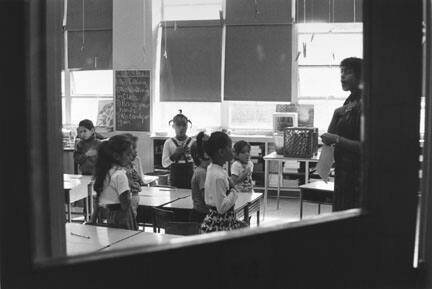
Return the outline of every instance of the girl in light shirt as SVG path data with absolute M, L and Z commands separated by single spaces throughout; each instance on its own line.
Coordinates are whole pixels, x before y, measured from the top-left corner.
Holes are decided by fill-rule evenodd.
M 238 193 L 235 189 L 233 184 L 223 166 L 226 162 L 231 161 L 233 157 L 232 148 L 232 142 L 228 135 L 222 132 L 213 132 L 204 146 L 206 153 L 210 156 L 212 163 L 208 166 L 205 184 L 205 202 L 209 209 L 209 213 L 205 217 L 201 226 L 201 230 L 205 233 L 219 231 L 226 231 L 241 228 L 248 225 L 241 221 L 236 219 L 234 211 L 235 203 L 238 197 Z

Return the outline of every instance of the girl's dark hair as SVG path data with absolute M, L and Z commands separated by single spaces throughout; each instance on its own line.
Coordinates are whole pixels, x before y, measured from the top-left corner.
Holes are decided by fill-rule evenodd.
M 234 152 L 237 154 L 239 154 L 246 145 L 250 151 L 251 147 L 249 143 L 243 140 L 241 140 L 237 142 L 234 145 Z
M 363 62 L 361 58 L 354 57 L 350 57 L 342 60 L 340 64 L 340 67 L 344 67 L 352 70 L 357 79 L 361 79 L 362 77 L 362 62 Z
M 173 124 L 171 123 L 178 124 L 187 124 L 189 122 L 192 126 L 192 122 L 183 114 L 182 115 L 182 110 L 180 109 L 178 114 L 174 116 L 172 120 L 169 121 L 169 125 Z
M 128 133 L 124 133 L 123 135 L 125 136 L 134 144 L 138 141 L 138 137 L 132 134 Z
M 94 185 L 94 189 L 99 197 L 103 189 L 104 182 L 109 171 L 114 165 L 119 164 L 115 157 L 116 154 L 120 155 L 132 147 L 132 143 L 128 136 L 122 135 L 115 135 L 108 140 L 101 143 L 98 148 L 98 152 L 95 166 L 94 175 L 95 182 Z
M 227 133 L 217 131 L 212 133 L 208 141 L 204 143 L 204 149 L 207 154 L 213 159 L 214 159 L 219 149 L 222 149 L 228 145 L 231 141 L 230 137 L 226 134 Z
M 91 130 L 95 128 L 93 123 L 92 121 L 88 119 L 83 119 L 85 120 L 80 121 L 78 125 L 79 127 L 81 126 L 87 128 L 89 130 Z
M 199 166 L 201 163 L 201 159 L 204 159 L 204 145 L 206 141 L 202 140 L 205 136 L 209 137 L 208 136 L 204 131 L 202 131 L 197 135 L 196 140 L 192 145 L 191 148 L 191 154 L 193 159 L 196 166 Z

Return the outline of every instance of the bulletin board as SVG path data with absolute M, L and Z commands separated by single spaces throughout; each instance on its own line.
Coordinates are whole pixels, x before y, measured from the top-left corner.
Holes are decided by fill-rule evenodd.
M 123 70 L 121 71 L 115 71 L 115 116 L 116 130 L 127 131 L 150 131 L 150 71 L 146 70 Z

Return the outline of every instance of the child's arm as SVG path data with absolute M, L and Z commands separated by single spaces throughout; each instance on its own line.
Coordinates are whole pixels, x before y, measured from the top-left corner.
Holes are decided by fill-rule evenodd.
M 241 164 L 240 164 L 236 162 L 231 166 L 231 178 L 234 184 L 235 185 L 243 181 L 251 172 L 251 171 L 250 167 L 248 167 L 242 172 L 241 173 L 242 168 Z
M 162 158 L 162 166 L 166 168 L 168 167 L 177 160 L 183 155 L 185 150 L 184 148 L 180 146 L 175 149 L 175 151 L 171 151 L 173 150 L 170 146 L 170 142 L 168 139 L 164 144 Z
M 120 194 L 119 197 L 121 208 L 123 210 L 125 210 L 129 208 L 131 203 L 131 194 L 129 190 L 127 190 Z
M 84 151 L 83 152 L 82 146 L 78 143 L 75 150 L 73 154 L 74 162 L 78 164 L 82 164 L 84 162 L 88 159 L 88 157 Z
M 115 180 L 116 184 L 116 189 L 119 194 L 119 199 L 121 207 L 124 211 L 126 209 L 130 206 L 131 200 L 131 196 L 129 182 L 126 173 L 121 173 L 117 175 Z
M 215 185 L 216 183 L 216 187 L 215 189 L 216 195 L 215 197 L 216 201 L 216 205 L 217 211 L 221 214 L 223 214 L 227 212 L 235 203 L 238 197 L 237 191 L 235 189 L 227 187 L 226 183 L 224 179 L 217 179 Z M 226 193 L 229 188 L 231 192 L 227 195 Z

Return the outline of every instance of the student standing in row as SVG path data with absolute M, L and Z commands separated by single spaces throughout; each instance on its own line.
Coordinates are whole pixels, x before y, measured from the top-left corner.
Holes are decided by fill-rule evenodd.
M 190 151 L 192 143 L 192 139 L 186 135 L 188 127 L 188 123 L 191 123 L 189 119 L 184 115 L 183 116 L 181 109 L 180 112 L 170 121 L 175 131 L 176 136 L 165 141 L 163 149 L 162 162 L 163 167 L 170 169 L 170 184 L 175 187 L 180 188 L 184 188 L 191 189 L 191 180 L 193 173 L 193 160 Z
M 123 135 L 116 135 L 101 144 L 98 151 L 98 156 L 95 168 L 95 178 L 94 189 L 97 194 L 97 198 L 99 206 L 106 207 L 108 211 L 107 221 L 108 225 L 112 227 L 133 230 L 137 230 L 138 226 L 132 209 L 131 192 L 125 167 L 129 166 L 133 158 L 133 144 L 127 136 Z
M 253 192 L 253 183 L 252 179 L 253 165 L 252 161 L 250 159 L 250 153 L 251 147 L 249 143 L 245 141 L 241 140 L 241 141 L 236 142 L 234 146 L 235 160 L 231 166 L 231 177 L 236 189 L 240 192 Z
M 200 132 L 196 138 L 196 142 L 192 145 L 191 152 L 196 168 L 193 175 L 191 182 L 192 191 L 193 209 L 190 215 L 190 221 L 194 222 L 201 223 L 209 211 L 205 203 L 204 198 L 204 192 L 207 168 L 210 163 L 209 157 L 204 150 L 203 146 L 209 137 L 204 132 Z
M 96 139 L 95 128 L 91 120 L 85 119 L 79 122 L 78 130 L 78 136 L 80 140 L 76 145 L 75 150 L 73 155 L 74 161 L 78 166 L 80 173 L 84 175 L 92 175 L 93 171 L 96 161 L 98 145 L 102 142 Z
M 205 218 L 201 226 L 202 232 L 226 231 L 248 226 L 243 222 L 236 219 L 234 211 L 234 206 L 238 196 L 238 192 L 236 191 L 232 182 L 223 166 L 226 162 L 231 161 L 233 157 L 231 140 L 228 135 L 222 132 L 213 132 L 204 146 L 205 150 L 212 160 L 211 164 L 208 166 L 205 184 L 205 203 L 209 208 L 209 212 Z
M 126 133 L 128 134 L 124 134 L 129 140 L 132 144 L 132 159 L 130 163 L 126 167 L 126 172 L 128 179 L 131 192 L 131 204 L 132 210 L 134 214 L 134 218 L 138 217 L 137 216 L 137 211 L 139 203 L 139 198 L 138 194 L 141 190 L 141 186 L 145 186 L 142 176 L 141 172 L 142 170 L 140 160 L 137 154 L 137 142 L 138 138 L 132 134 Z

